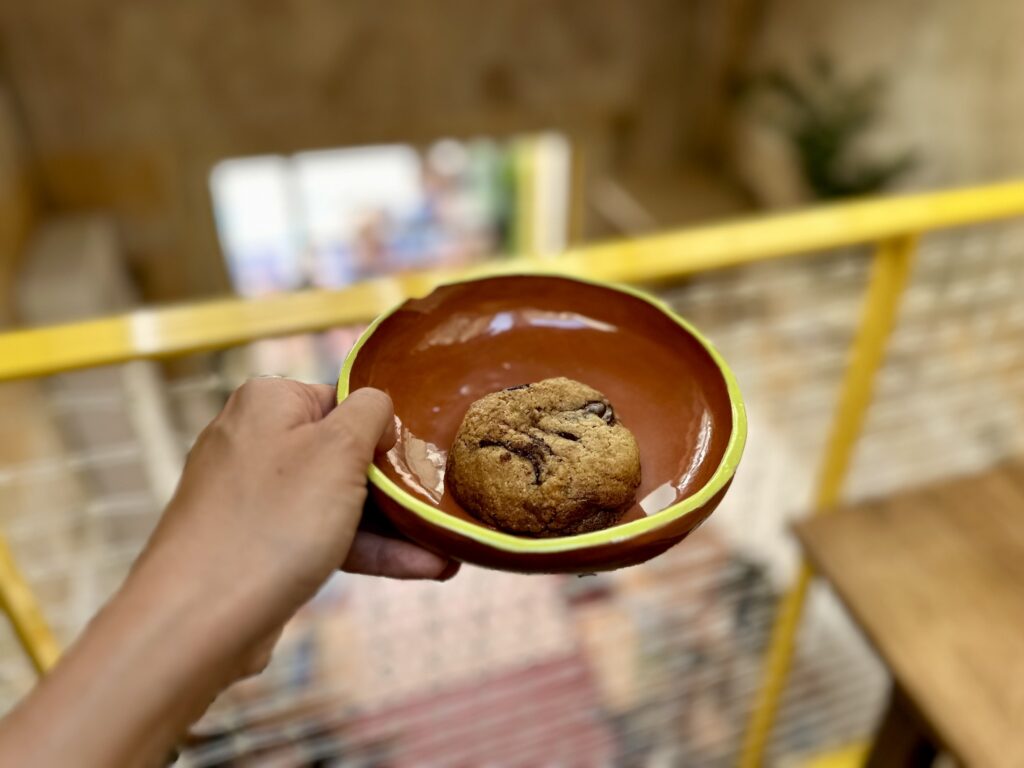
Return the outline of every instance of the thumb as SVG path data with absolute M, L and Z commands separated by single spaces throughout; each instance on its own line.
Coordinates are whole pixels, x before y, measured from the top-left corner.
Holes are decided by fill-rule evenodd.
M 327 433 L 328 439 L 339 443 L 347 459 L 357 462 L 363 470 L 373 459 L 376 450 L 387 450 L 394 442 L 394 412 L 391 398 L 382 391 L 370 388 L 362 388 L 351 393 L 319 423 L 320 429 Z
M 332 545 L 337 554 L 336 564 L 344 561 L 352 545 L 367 496 L 367 468 L 379 446 L 393 443 L 394 415 L 392 403 L 388 395 L 378 390 L 366 388 L 351 393 L 339 405 L 313 426 L 319 438 L 316 455 L 314 472 L 318 479 L 320 491 L 328 494 L 334 507 L 331 515 Z

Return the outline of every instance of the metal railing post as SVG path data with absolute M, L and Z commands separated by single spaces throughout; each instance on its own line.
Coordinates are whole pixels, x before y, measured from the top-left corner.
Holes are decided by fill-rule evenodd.
M 853 451 L 863 426 L 871 400 L 875 375 L 882 365 L 888 340 L 895 325 L 899 303 L 908 279 L 918 242 L 917 235 L 907 235 L 880 241 L 875 254 L 859 326 L 852 347 L 828 441 L 815 499 L 814 513 L 827 512 L 839 501 L 842 487 L 850 465 Z M 776 616 L 764 665 L 764 680 L 758 693 L 746 731 L 739 762 L 740 768 L 760 768 L 792 661 L 801 614 L 812 575 L 809 566 L 804 562 L 794 585 L 784 598 Z
M 60 647 L 43 616 L 38 600 L 18 568 L 5 539 L 0 535 L 0 608 L 9 619 L 19 643 L 37 672 L 41 675 L 50 669 L 56 662 L 60 654 Z

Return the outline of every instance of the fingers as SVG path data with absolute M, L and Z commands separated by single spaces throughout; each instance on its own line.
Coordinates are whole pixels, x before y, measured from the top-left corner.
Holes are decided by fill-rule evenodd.
M 251 426 L 292 428 L 310 423 L 324 422 L 324 430 L 344 438 L 362 460 L 365 456 L 367 464 L 375 451 L 386 451 L 395 443 L 393 409 L 390 398 L 379 390 L 365 388 L 351 393 L 342 404 L 336 406 L 336 388 L 326 384 L 307 384 L 288 379 L 272 377 L 258 377 L 247 381 L 233 392 L 221 414 L 221 418 Z
M 388 450 L 394 443 L 394 413 L 390 398 L 383 392 L 369 388 L 363 388 L 351 393 L 348 397 L 324 418 L 322 424 L 324 429 L 338 440 L 344 442 L 348 451 L 363 464 L 368 464 L 376 451 Z
M 337 406 L 337 390 L 336 386 L 324 384 L 310 384 L 306 386 L 316 399 L 321 409 L 322 417 L 328 414 Z
M 368 495 L 364 505 L 359 524 L 359 529 L 366 532 L 393 539 L 403 540 L 405 538 L 381 510 L 373 500 L 372 495 Z
M 319 404 L 324 418 L 337 407 L 337 386 L 324 384 L 303 385 L 308 389 Z M 396 436 L 392 419 L 377 447 L 377 452 L 387 452 L 394 444 Z
M 262 428 L 291 428 L 320 420 L 333 409 L 336 398 L 333 388 L 328 385 L 312 385 L 281 377 L 266 376 L 249 379 L 234 391 L 223 409 L 222 417 L 252 426 L 256 425 Z
M 368 575 L 382 576 L 397 579 L 415 579 L 446 580 L 454 576 L 460 567 L 458 563 L 428 551 L 410 542 L 392 539 L 367 532 L 360 531 L 355 538 L 346 560 L 342 567 L 346 572 Z
M 376 453 L 386 453 L 397 443 L 396 418 L 393 416 L 377 444 L 376 449 Z

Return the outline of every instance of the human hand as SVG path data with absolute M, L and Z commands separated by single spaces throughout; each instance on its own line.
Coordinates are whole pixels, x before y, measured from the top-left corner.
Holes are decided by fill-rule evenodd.
M 454 575 L 458 564 L 408 543 L 358 530 L 366 496 L 366 469 L 376 451 L 388 448 L 394 440 L 392 406 L 386 395 L 374 390 L 357 390 L 336 408 L 334 388 L 279 379 L 256 379 L 243 385 L 195 442 L 176 493 L 128 578 L 48 676 L 0 724 L 0 764 L 39 766 L 144 766 L 160 764 L 171 746 L 229 683 L 264 666 L 284 624 L 336 569 L 402 578 L 443 579 Z
M 203 584 L 203 592 L 231 607 L 233 640 L 248 647 L 257 642 L 265 652 L 267 640 L 340 566 L 349 572 L 408 579 L 442 579 L 455 575 L 457 564 L 408 542 L 357 529 L 366 502 L 366 470 L 375 452 L 389 449 L 395 440 L 392 404 L 386 394 L 372 389 L 357 390 L 337 407 L 335 388 L 325 385 L 308 385 L 279 377 L 249 380 L 232 395 L 222 411 L 200 435 L 190 453 L 179 487 L 136 568 L 139 573 L 179 574 L 176 578 Z M 261 652 L 250 666 L 261 667 L 267 654 Z

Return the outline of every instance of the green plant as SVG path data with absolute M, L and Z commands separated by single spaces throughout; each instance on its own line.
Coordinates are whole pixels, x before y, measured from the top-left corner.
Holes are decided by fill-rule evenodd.
M 884 159 L 868 157 L 861 146 L 862 139 L 877 123 L 880 113 L 880 103 L 884 90 L 884 81 L 878 74 L 856 79 L 843 79 L 826 57 L 818 56 L 812 60 L 805 76 L 798 77 L 781 70 L 771 71 L 755 82 L 756 90 L 765 93 L 775 103 L 770 119 L 787 137 L 796 153 L 805 181 L 817 197 L 827 199 L 864 195 L 881 190 L 914 166 L 916 159 L 910 150 Z

